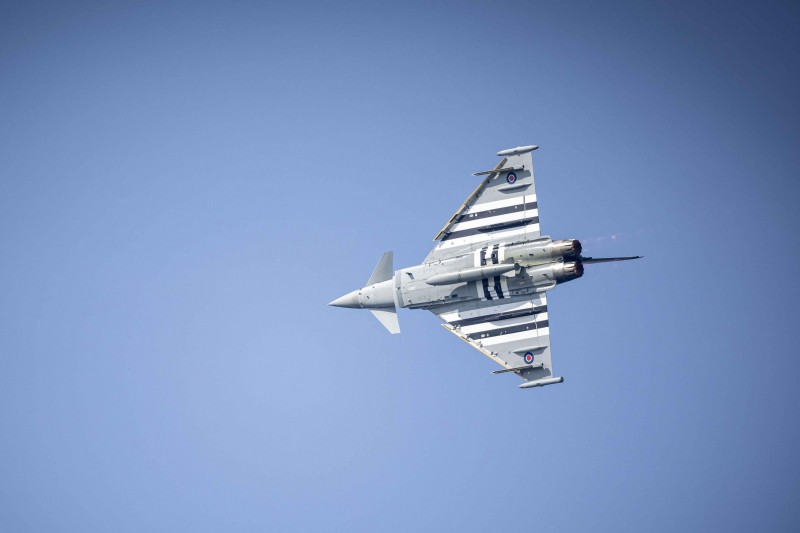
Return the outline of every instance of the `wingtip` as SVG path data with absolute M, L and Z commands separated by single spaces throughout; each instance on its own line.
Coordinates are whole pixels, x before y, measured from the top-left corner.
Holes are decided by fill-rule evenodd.
M 518 386 L 519 389 L 524 389 L 547 386 L 548 385 L 563 383 L 564 379 L 563 377 L 551 377 L 532 381 L 528 381 Z
M 537 145 L 530 145 L 526 146 L 520 146 L 513 148 L 502 150 L 497 152 L 497 156 L 503 156 L 521 154 L 529 152 L 537 149 L 540 147 Z

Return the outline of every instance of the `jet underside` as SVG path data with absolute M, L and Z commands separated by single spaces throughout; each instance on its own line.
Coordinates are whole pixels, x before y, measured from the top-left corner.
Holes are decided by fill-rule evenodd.
M 332 302 L 332 306 L 369 309 L 391 333 L 400 333 L 397 307 L 430 310 L 443 321 L 442 326 L 500 365 L 494 373 L 515 373 L 525 381 L 520 388 L 536 387 L 561 382 L 564 378 L 554 377 L 550 349 L 550 332 L 546 293 L 558 285 L 582 277 L 585 264 L 638 258 L 632 257 L 599 259 L 583 257 L 581 243 L 576 240 L 556 240 L 540 235 L 538 209 L 531 155 L 535 145 L 498 152 L 503 158 L 494 169 L 476 174 L 486 177 L 436 236 L 437 244 L 420 265 L 394 271 L 392 252 L 385 253 L 365 286 Z

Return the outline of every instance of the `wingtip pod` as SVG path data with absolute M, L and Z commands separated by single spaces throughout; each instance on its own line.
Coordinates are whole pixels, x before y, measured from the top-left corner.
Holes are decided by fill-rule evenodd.
M 528 146 L 522 146 L 514 148 L 507 149 L 497 152 L 496 156 L 506 156 L 526 153 L 540 148 L 536 145 L 530 145 Z
M 565 379 L 562 377 L 554 377 L 550 378 L 547 378 L 534 381 L 529 381 L 518 386 L 521 389 L 525 389 L 544 386 L 554 384 L 562 383 Z

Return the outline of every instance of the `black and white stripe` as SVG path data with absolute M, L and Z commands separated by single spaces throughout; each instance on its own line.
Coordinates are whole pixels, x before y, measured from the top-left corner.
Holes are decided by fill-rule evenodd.
M 503 289 L 502 291 L 501 276 L 495 276 L 493 280 L 493 285 L 494 291 L 498 299 L 504 299 Z M 499 244 L 495 244 L 492 249 L 491 259 L 493 264 L 499 264 Z
M 446 234 L 441 240 L 443 241 L 498 231 L 513 229 L 533 224 L 538 224 L 539 220 L 538 216 L 532 216 L 534 217 L 524 218 L 519 220 L 490 224 L 484 226 L 455 231 Z
M 538 205 L 535 194 L 529 194 L 475 205 L 471 206 L 467 212 L 459 216 L 441 240 L 446 241 L 499 231 L 504 231 L 526 226 L 532 224 L 538 224 Z
M 493 300 L 493 298 L 489 288 L 489 282 L 488 278 L 483 278 L 482 281 L 482 286 L 484 299 L 489 300 Z
M 533 330 L 534 331 L 542 330 L 549 327 L 549 323 L 547 319 L 542 319 L 544 320 L 527 322 L 488 330 L 469 333 L 467 336 L 472 340 L 480 340 L 493 337 L 509 335 L 520 332 Z
M 456 223 L 478 220 L 507 214 L 538 209 L 538 205 L 536 201 L 530 201 L 530 202 L 481 211 L 473 213 L 465 213 L 456 219 Z
M 539 305 L 534 307 L 496 313 L 488 315 L 462 319 L 449 322 L 452 325 L 458 327 L 494 322 L 516 318 L 536 315 L 547 312 L 547 305 Z
M 481 288 L 479 290 L 484 300 L 501 300 L 508 297 L 508 290 L 505 277 L 501 276 L 495 276 L 489 279 L 485 278 L 480 281 Z M 494 244 L 491 248 L 491 253 L 489 247 L 485 247 L 480 249 L 475 252 L 475 266 L 485 266 L 490 262 L 494 265 L 500 264 L 504 254 L 505 244 Z
M 548 344 L 549 330 L 549 319 L 546 295 L 540 294 L 527 301 L 503 303 L 499 300 L 488 302 L 484 308 L 473 311 L 445 313 L 439 316 L 459 330 L 468 340 L 478 342 L 483 346 L 517 346 L 529 343 Z

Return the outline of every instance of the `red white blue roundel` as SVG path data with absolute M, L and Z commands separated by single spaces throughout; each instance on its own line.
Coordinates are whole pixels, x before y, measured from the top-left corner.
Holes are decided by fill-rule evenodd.
M 506 177 L 507 182 L 510 184 L 512 184 L 516 182 L 517 177 L 515 173 L 513 172 L 509 172 Z
M 524 355 L 524 360 L 526 364 L 532 364 L 534 360 L 534 357 L 532 353 L 530 352 L 526 352 Z

